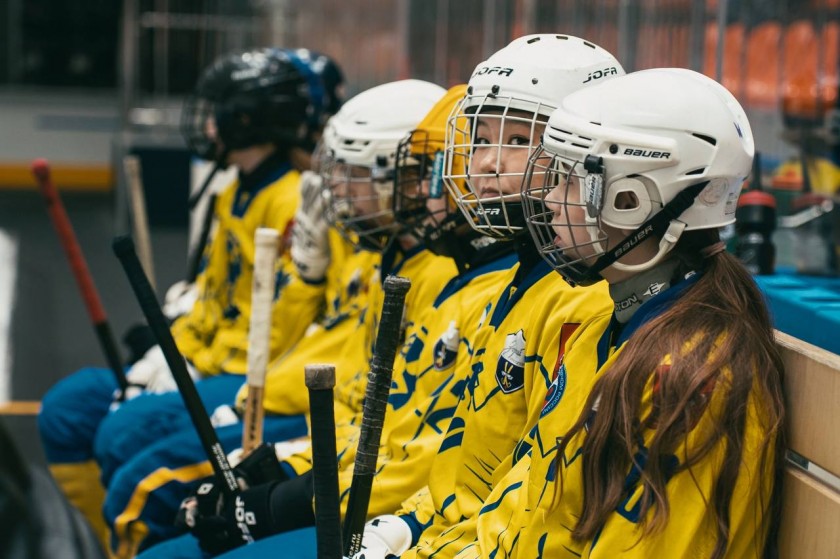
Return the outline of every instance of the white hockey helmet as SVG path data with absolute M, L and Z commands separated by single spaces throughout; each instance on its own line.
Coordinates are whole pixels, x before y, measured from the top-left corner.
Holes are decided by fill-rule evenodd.
M 402 80 L 381 85 L 362 92 L 345 103 L 337 114 L 328 120 L 322 140 L 323 149 L 320 155 L 319 170 L 330 196 L 328 219 L 349 238 L 360 242 L 367 249 L 381 250 L 401 229 L 394 221 L 392 204 L 394 169 L 398 144 L 423 118 L 445 92 L 443 88 L 428 82 L 417 80 Z
M 717 82 L 695 71 L 668 68 L 639 71 L 566 97 L 550 118 L 541 147 L 531 158 L 528 173 L 543 179 L 523 183 L 523 199 L 529 228 L 544 257 L 571 283 L 587 284 L 600 280 L 599 272 L 608 266 L 627 271 L 640 271 L 651 268 L 673 248 L 684 231 L 718 228 L 734 222 L 736 205 L 743 181 L 749 175 L 754 154 L 754 142 L 747 116 L 733 95 Z M 649 237 L 660 239 L 659 252 L 645 263 L 632 265 L 615 262 Z M 555 241 L 558 227 L 581 230 L 585 227 L 586 235 L 567 235 L 577 239 L 573 246 L 557 247 Z M 624 239 L 608 247 L 603 225 L 628 232 Z M 576 206 L 582 209 L 583 223 L 573 223 L 568 211 Z M 564 198 L 558 200 L 549 193 L 561 184 Z
M 446 185 L 471 224 L 483 234 L 500 238 L 510 238 L 525 229 L 519 192 L 527 157 L 537 146 L 544 123 L 563 98 L 570 93 L 625 73 L 623 68 L 611 54 L 594 44 L 573 36 L 552 34 L 521 36 L 478 65 L 469 80 L 467 94 L 450 116 L 447 127 L 444 178 Z M 496 120 L 501 131 L 512 123 L 525 123 L 529 138 L 518 143 L 506 143 L 503 136 L 497 143 L 473 137 L 479 122 Z M 495 168 L 482 172 L 470 165 L 478 147 L 484 150 L 495 150 Z M 523 154 L 521 168 L 505 167 L 503 156 L 518 152 Z

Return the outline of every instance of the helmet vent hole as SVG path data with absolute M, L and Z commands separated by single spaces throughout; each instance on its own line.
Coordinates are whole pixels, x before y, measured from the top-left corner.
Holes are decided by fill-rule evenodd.
M 532 78 L 531 83 L 535 85 L 540 81 L 536 78 Z
M 556 35 L 556 38 L 562 40 L 568 40 L 568 36 L 562 35 Z
M 691 175 L 699 175 L 704 173 L 706 169 L 706 167 L 702 167 L 689 171 L 684 174 L 688 176 Z
M 697 133 L 692 133 L 692 135 L 714 146 L 717 142 L 715 138 L 705 135 Z
M 595 46 L 595 45 L 589 42 L 585 41 L 583 41 L 584 44 L 589 47 L 593 49 L 597 48 Z
M 535 37 L 527 41 L 527 44 L 532 44 L 539 41 L 540 39 L 540 37 Z

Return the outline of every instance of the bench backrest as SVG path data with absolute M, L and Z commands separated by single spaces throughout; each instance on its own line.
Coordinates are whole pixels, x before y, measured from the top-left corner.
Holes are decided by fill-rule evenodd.
M 786 367 L 785 387 L 788 418 L 788 447 L 791 452 L 784 480 L 783 507 L 780 540 L 780 554 L 782 559 L 840 559 L 840 449 L 840 356 L 821 349 L 777 331 L 776 336 Z

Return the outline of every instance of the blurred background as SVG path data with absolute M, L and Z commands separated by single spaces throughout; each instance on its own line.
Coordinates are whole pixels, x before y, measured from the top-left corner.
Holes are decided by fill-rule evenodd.
M 127 154 L 139 155 L 158 284 L 161 291 L 184 275 L 189 234 L 187 204 L 190 184 L 196 184 L 199 165 L 191 160 L 178 131 L 181 103 L 206 65 L 229 51 L 261 46 L 306 47 L 331 55 L 345 70 L 349 95 L 386 81 L 414 77 L 448 86 L 467 81 L 475 65 L 517 36 L 530 33 L 564 33 L 583 37 L 615 53 L 627 71 L 664 66 L 691 67 L 723 82 L 748 110 L 761 156 L 760 184 L 775 197 L 779 217 L 803 210 L 795 202 L 806 192 L 820 193 L 816 206 L 831 199 L 840 182 L 830 115 L 837 107 L 840 0 L 123 0 L 3 0 L 0 4 L 0 388 L 0 402 L 31 457 L 37 457 L 32 411 L 50 384 L 83 365 L 104 363 L 95 337 L 29 171 L 33 157 L 48 158 L 117 336 L 141 316 L 109 246 L 113 235 L 128 232 L 131 219 L 122 160 Z M 776 265 L 797 268 L 795 241 L 778 237 Z M 836 276 L 836 256 L 808 271 L 820 276 Z M 802 175 L 800 162 L 812 171 Z

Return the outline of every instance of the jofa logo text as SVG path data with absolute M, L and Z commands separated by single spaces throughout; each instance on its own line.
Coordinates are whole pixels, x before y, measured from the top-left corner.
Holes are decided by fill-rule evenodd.
M 587 79 L 581 83 L 587 83 L 593 80 L 599 79 L 609 75 L 617 75 L 617 67 L 611 67 L 601 70 L 597 70 L 589 73 Z
M 487 66 L 480 68 L 474 72 L 473 76 L 489 74 L 496 74 L 500 76 L 510 76 L 514 70 L 511 68 L 506 68 L 498 66 Z

